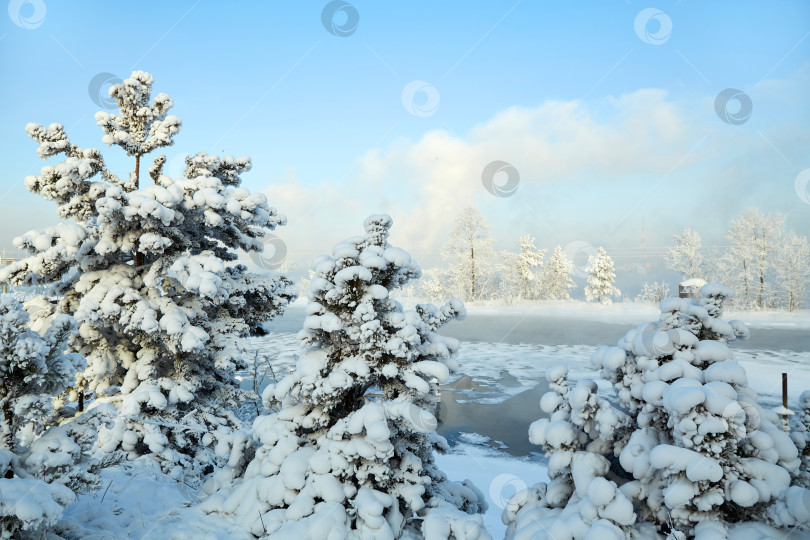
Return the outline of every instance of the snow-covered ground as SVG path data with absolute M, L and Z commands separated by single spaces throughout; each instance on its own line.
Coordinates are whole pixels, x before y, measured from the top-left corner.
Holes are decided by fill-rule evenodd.
M 238 524 L 221 515 L 206 515 L 190 507 L 198 492 L 169 478 L 144 460 L 131 464 L 118 465 L 102 471 L 102 489 L 94 494 L 80 495 L 76 501 L 66 509 L 60 528 L 74 538 L 86 540 L 149 539 L 215 540 L 251 538 Z M 481 439 L 479 444 L 459 444 L 448 454 L 438 456 L 438 465 L 453 480 L 471 479 L 486 496 L 489 508 L 484 518 L 487 529 L 494 538 L 502 538 L 506 528 L 501 521 L 501 514 L 505 503 L 512 495 L 536 482 L 547 480 L 545 463 L 534 458 L 517 459 L 492 449 L 486 445 L 486 439 Z
M 197 491 L 166 476 L 146 457 L 135 462 L 120 464 L 101 471 L 102 487 L 97 493 L 81 495 L 65 511 L 59 525 L 61 536 L 86 540 L 147 539 L 181 539 L 208 540 L 252 538 L 237 525 L 219 517 L 209 516 L 190 509 L 189 505 L 196 497 Z
M 536 455 L 523 458 L 515 458 L 488 446 L 488 439 L 482 438 L 480 445 L 476 445 L 461 443 L 454 446 L 451 452 L 437 457 L 437 465 L 453 480 L 470 479 L 484 494 L 489 505 L 484 518 L 485 526 L 494 539 L 503 538 L 506 527 L 500 518 L 506 502 L 517 492 L 526 489 L 535 483 L 548 480 L 547 472 L 547 461 Z
M 167 477 L 156 468 L 148 466 L 145 461 L 112 467 L 102 472 L 103 488 L 95 494 L 80 495 L 75 503 L 67 508 L 60 526 L 74 538 L 89 540 L 115 540 L 124 538 L 136 540 L 158 539 L 197 540 L 247 539 L 251 537 L 236 523 L 220 515 L 206 515 L 190 507 L 196 496 L 196 491 Z M 486 438 L 479 438 L 477 444 L 459 443 L 449 453 L 437 456 L 437 465 L 453 480 L 471 479 L 484 494 L 489 506 L 484 516 L 485 526 L 495 540 L 503 537 L 506 527 L 500 519 L 504 505 L 512 495 L 538 482 L 548 480 L 545 460 L 536 455 L 523 458 L 516 458 L 488 447 Z M 808 536 L 798 532 L 778 537 L 786 540 L 809 540 Z M 774 531 L 763 528 L 762 534 L 755 539 L 773 538 L 768 534 Z

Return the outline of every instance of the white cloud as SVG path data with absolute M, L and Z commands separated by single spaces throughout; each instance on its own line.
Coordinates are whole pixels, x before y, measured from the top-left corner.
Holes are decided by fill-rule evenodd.
M 682 230 L 685 221 L 698 229 L 707 205 L 723 217 L 708 221 L 721 237 L 727 222 L 742 211 L 726 201 L 720 206 L 711 196 L 690 198 L 691 192 L 722 193 L 730 181 L 717 166 L 761 157 L 769 163 L 780 158 L 754 128 L 721 124 L 707 98 L 690 103 L 676 103 L 661 89 L 642 89 L 629 94 L 586 102 L 548 102 L 536 108 L 511 107 L 474 128 L 462 138 L 441 130 L 427 132 L 417 141 L 398 139 L 385 149 L 373 148 L 358 159 L 356 171 L 343 183 L 308 184 L 293 177 L 270 184 L 269 199 L 291 218 L 288 230 L 280 232 L 290 247 L 290 257 L 309 258 L 344 237 L 361 233 L 362 220 L 370 213 L 391 213 L 395 222 L 392 241 L 416 254 L 425 267 L 439 262 L 436 253 L 447 238 L 456 214 L 466 205 L 479 204 L 502 239 L 545 232 L 548 245 L 581 239 L 605 241 L 604 235 L 637 207 L 648 215 L 648 231 L 655 231 L 655 217 L 663 236 Z M 500 200 L 486 192 L 480 179 L 483 168 L 493 160 L 507 161 L 519 171 L 521 183 L 515 196 Z M 758 173 L 731 184 L 734 189 L 762 181 Z M 775 99 L 772 89 L 791 85 L 787 83 L 773 83 L 761 93 Z M 793 204 L 788 192 L 775 198 Z M 793 144 L 775 135 L 781 145 Z M 616 236 L 615 244 L 631 238 Z M 305 253 L 294 246 L 308 246 Z M 771 123 L 780 124 L 778 113 Z

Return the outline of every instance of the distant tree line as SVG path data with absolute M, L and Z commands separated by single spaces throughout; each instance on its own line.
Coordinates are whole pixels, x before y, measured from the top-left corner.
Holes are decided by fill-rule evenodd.
M 702 249 L 700 235 L 688 228 L 674 238 L 674 244 L 667 254 L 667 267 L 682 274 L 683 278 L 701 278 L 711 282 L 726 283 L 736 292 L 732 303 L 737 307 L 748 309 L 786 309 L 792 311 L 803 306 L 806 298 L 810 279 L 810 249 L 807 238 L 785 228 L 785 215 L 776 212 L 767 214 L 755 209 L 750 209 L 731 223 L 726 237 L 730 244 L 725 248 Z
M 424 278 L 415 288 L 405 293 L 429 299 L 438 299 L 451 294 L 465 301 L 500 300 L 508 302 L 540 300 L 569 300 L 576 285 L 571 276 L 574 270 L 573 264 L 559 245 L 549 253 L 547 249 L 538 249 L 529 234 L 517 238 L 518 251 L 494 251 L 489 224 L 479 210 L 468 206 L 456 219 L 453 232 L 443 252 L 444 266 L 424 272 Z M 615 277 L 613 261 L 601 246 L 589 259 L 587 265 L 588 283 L 585 289 L 586 298 L 590 301 L 608 303 L 622 294 L 614 285 Z
M 794 310 L 805 305 L 810 275 L 810 251 L 807 238 L 785 228 L 785 217 L 778 213 L 766 214 L 752 208 L 731 223 L 727 235 L 728 247 L 703 248 L 700 233 L 688 228 L 674 236 L 672 245 L 666 255 L 666 267 L 681 274 L 683 280 L 702 279 L 709 282 L 728 283 L 735 292 L 733 306 L 745 309 L 779 309 Z M 424 278 L 404 293 L 434 301 L 450 295 L 466 301 L 496 300 L 508 302 L 544 300 L 569 300 L 577 287 L 573 279 L 574 265 L 560 245 L 552 250 L 536 248 L 535 239 L 528 235 L 518 237 L 516 251 L 495 251 L 490 227 L 480 210 L 468 206 L 457 216 L 452 234 L 442 252 L 444 263 L 441 267 L 424 271 Z M 583 292 L 587 301 L 609 303 L 622 295 L 615 285 L 614 263 L 604 248 L 599 247 L 589 259 L 585 268 L 587 283 Z M 654 303 L 678 293 L 678 286 L 656 281 L 644 283 L 636 301 Z

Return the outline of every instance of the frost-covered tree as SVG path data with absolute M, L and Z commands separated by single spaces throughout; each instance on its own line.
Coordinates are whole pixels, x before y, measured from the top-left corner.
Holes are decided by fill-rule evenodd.
M 640 293 L 636 298 L 637 302 L 651 303 L 656 305 L 666 298 L 670 296 L 670 286 L 664 282 L 653 282 L 652 284 L 645 282 Z
M 542 445 L 549 458 L 549 481 L 515 495 L 502 515 L 511 539 L 627 539 L 708 540 L 743 537 L 747 528 L 764 523 L 774 528 L 808 527 L 810 520 L 810 493 L 794 481 L 802 467 L 795 443 L 774 423 L 777 416 L 759 407 L 756 394 L 748 385 L 746 374 L 727 344 L 749 333 L 742 322 L 721 320 L 724 302 L 733 294 L 728 287 L 709 283 L 701 289 L 702 299 L 672 298 L 662 301 L 660 320 L 629 331 L 616 347 L 602 347 L 593 353 L 592 363 L 614 387 L 615 404 L 598 395 L 596 384 L 588 380 L 570 381 L 563 367 L 547 371 L 551 391 L 543 396 L 540 407 L 550 416 L 531 424 L 529 435 L 532 442 Z
M 489 226 L 485 218 L 476 207 L 466 207 L 455 221 L 453 232 L 443 255 L 450 265 L 448 272 L 454 291 L 466 301 L 473 301 L 486 297 L 494 256 Z
M 412 281 L 402 287 L 393 294 L 393 298 L 402 303 L 406 304 L 424 301 L 429 302 L 441 302 L 452 293 L 448 292 L 453 288 L 450 284 L 450 277 L 446 269 L 440 268 L 436 268 L 427 270 L 423 269 L 421 278 L 416 281 Z
M 319 256 L 311 263 L 316 274 L 311 283 L 307 316 L 299 336 L 306 349 L 293 373 L 264 391 L 264 400 L 278 412 L 257 419 L 252 433 L 260 445 L 243 476 L 223 485 L 201 504 L 204 512 L 234 514 L 255 536 L 270 538 L 314 538 L 355 539 L 402 538 L 463 539 L 488 538 L 478 514 L 486 507 L 481 493 L 470 484 L 450 482 L 434 463 L 434 450 L 446 449 L 446 441 L 435 433 L 436 385 L 447 379 L 459 342 L 437 334 L 443 323 L 464 317 L 463 304 L 455 298 L 440 308 L 425 303 L 408 312 L 388 294 L 420 276 L 419 266 L 406 252 L 387 243 L 392 220 L 388 215 L 375 215 L 365 220 L 365 234 L 334 245 L 331 256 Z M 205 490 L 216 487 L 218 477 Z
M 518 267 L 519 261 L 519 254 L 507 251 L 502 251 L 499 255 L 499 262 L 496 267 L 498 292 L 496 297 L 509 303 L 522 299 L 522 293 L 524 292 L 523 281 L 520 271 Z
M 314 276 L 314 272 L 310 269 L 306 277 L 301 277 L 298 281 L 298 293 L 299 297 L 305 297 L 309 289 L 310 283 L 311 285 L 311 280 Z
M 42 335 L 28 329 L 29 316 L 20 302 L 8 295 L 0 295 L 0 425 L 0 538 L 10 538 L 23 531 L 34 531 L 54 524 L 61 517 L 63 507 L 75 499 L 74 491 L 83 491 L 96 486 L 96 479 L 82 463 L 81 448 L 64 428 L 47 428 L 54 415 L 52 399 L 73 382 L 75 373 L 84 367 L 85 359 L 76 353 L 65 353 L 68 338 L 76 329 L 75 322 L 68 314 L 56 317 Z
M 599 247 L 596 254 L 589 257 L 586 271 L 588 275 L 585 289 L 586 301 L 596 301 L 603 304 L 608 304 L 612 303 L 611 297 L 619 296 L 621 293 L 614 285 L 615 280 L 614 265 L 612 260 L 607 254 L 603 247 Z
M 575 285 L 570 275 L 573 269 L 573 265 L 565 255 L 561 247 L 557 246 L 545 266 L 543 271 L 542 286 L 544 298 L 554 300 L 570 300 L 570 291 Z
M 425 270 L 416 285 L 417 297 L 422 298 L 430 302 L 437 302 L 446 297 L 445 292 L 445 287 L 443 283 L 443 275 L 441 271 L 437 270 Z
M 773 262 L 773 267 L 776 280 L 776 292 L 780 305 L 791 311 L 800 308 L 803 304 L 806 297 L 810 278 L 810 246 L 806 237 L 800 236 L 791 230 L 783 239 Z
M 745 307 L 767 308 L 773 297 L 773 265 L 779 253 L 780 240 L 784 233 L 784 215 L 777 213 L 765 214 L 755 209 L 749 209 L 745 214 L 733 222 L 727 236 L 731 244 L 724 257 L 724 264 L 731 280 L 730 285 L 739 294 L 738 303 Z
M 239 404 L 241 393 L 234 381 L 234 371 L 244 366 L 241 338 L 257 331 L 261 323 L 279 313 L 293 295 L 286 277 L 252 274 L 236 263 L 236 250 L 261 251 L 263 234 L 286 222 L 261 194 L 252 194 L 241 186 L 241 174 L 251 168 L 250 158 L 199 154 L 188 156 L 183 178 L 170 178 L 163 173 L 166 155 L 155 156 L 145 183 L 142 158 L 161 147 L 170 146 L 182 123 L 168 112 L 174 104 L 167 94 L 152 95 L 153 76 L 140 70 L 109 90 L 118 105 L 118 113 L 97 112 L 96 119 L 106 144 L 119 147 L 134 159 L 134 170 L 122 179 L 108 168 L 99 149 L 84 149 L 72 143 L 61 124 L 27 124 L 26 133 L 39 144 L 38 155 L 44 159 L 61 157 L 62 161 L 43 167 L 40 175 L 25 178 L 28 190 L 58 204 L 57 216 L 69 222 L 37 231 L 31 231 L 14 240 L 17 246 L 33 254 L 0 270 L 0 282 L 49 284 L 49 294 L 57 298 L 56 304 L 39 311 L 39 317 L 64 314 L 74 315 L 80 330 L 70 343 L 71 349 L 86 356 L 88 364 L 64 399 L 75 401 L 85 394 L 109 394 L 123 414 L 113 429 L 101 428 L 100 441 L 106 450 L 123 449 L 133 456 L 152 452 L 174 476 L 205 471 L 229 458 L 236 462 L 244 441 L 232 435 L 241 422 L 230 412 Z
M 701 245 L 701 239 L 698 233 L 686 227 L 680 235 L 674 235 L 674 246 L 668 250 L 666 257 L 667 267 L 681 273 L 683 279 L 690 279 L 698 277 L 703 277 L 703 259 L 700 253 Z

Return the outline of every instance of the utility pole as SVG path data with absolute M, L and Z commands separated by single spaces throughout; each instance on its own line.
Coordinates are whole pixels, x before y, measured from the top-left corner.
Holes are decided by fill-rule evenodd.
M 645 221 L 645 217 L 642 213 L 642 229 L 641 240 L 642 260 L 643 264 L 646 264 L 646 244 Z

